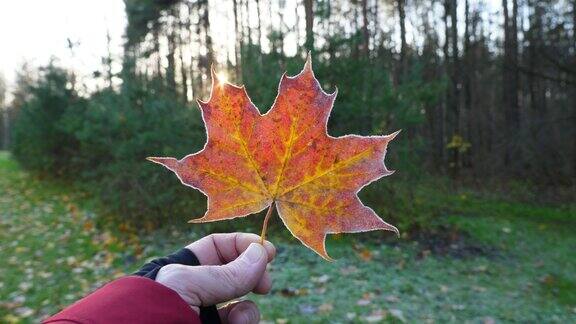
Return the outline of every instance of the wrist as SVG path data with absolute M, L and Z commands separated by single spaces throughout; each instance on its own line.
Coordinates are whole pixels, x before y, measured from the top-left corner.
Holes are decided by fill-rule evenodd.
M 193 283 L 189 281 L 187 274 L 187 266 L 179 264 L 170 264 L 161 268 L 158 273 L 155 280 L 158 283 L 174 291 L 197 313 L 199 313 L 201 304 L 200 298 L 194 293 L 194 289 L 187 289 L 181 284 L 185 283 L 186 286 L 193 285 Z

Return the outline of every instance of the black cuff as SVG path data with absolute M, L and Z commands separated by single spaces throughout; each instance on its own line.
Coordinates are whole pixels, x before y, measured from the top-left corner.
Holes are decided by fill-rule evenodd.
M 156 277 L 159 270 L 164 266 L 170 264 L 181 264 L 191 266 L 199 266 L 200 262 L 191 250 L 184 248 L 176 252 L 165 257 L 155 259 L 147 263 L 138 270 L 134 275 L 146 277 L 154 280 Z
M 147 277 L 154 281 L 160 269 L 164 266 L 170 264 L 181 264 L 191 266 L 197 266 L 201 265 L 198 259 L 193 252 L 188 249 L 184 248 L 165 257 L 155 259 L 145 264 L 136 272 L 132 275 Z M 199 315 L 202 323 L 207 324 L 219 324 L 221 323 L 219 315 L 215 304 L 211 306 L 200 307 L 200 313 Z

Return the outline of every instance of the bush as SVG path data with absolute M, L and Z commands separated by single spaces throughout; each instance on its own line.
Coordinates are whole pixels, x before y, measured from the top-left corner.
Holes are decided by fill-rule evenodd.
M 115 215 L 120 215 L 122 221 L 138 220 L 153 223 L 166 222 L 174 215 L 181 215 L 185 219 L 201 215 L 204 205 L 201 194 L 179 185 L 172 175 L 144 159 L 148 156 L 181 156 L 200 149 L 205 141 L 205 135 L 198 110 L 187 106 L 162 91 L 161 86 L 156 89 L 136 84 L 126 87 L 119 93 L 108 89 L 93 94 L 88 100 L 80 98 L 70 86 L 70 78 L 64 70 L 51 65 L 42 70 L 42 76 L 31 89 L 31 99 L 23 105 L 14 127 L 13 154 L 25 168 L 47 175 L 53 175 L 75 181 L 83 188 L 99 197 Z
M 75 163 L 82 172 L 81 176 L 106 204 L 125 218 L 151 221 L 155 223 L 168 221 L 174 215 L 180 215 L 187 219 L 192 217 L 191 212 L 200 217 L 204 203 L 200 203 L 201 194 L 180 185 L 171 173 L 145 160 L 149 156 L 168 156 L 181 157 L 189 153 L 200 149 L 205 141 L 205 134 L 198 110 L 184 105 L 173 98 L 153 91 L 143 91 L 137 87 L 128 95 L 107 90 L 93 95 L 81 120 L 71 123 L 74 135 L 81 143 L 80 151 Z
M 87 102 L 78 96 L 71 86 L 67 72 L 52 65 L 40 70 L 40 77 L 37 83 L 31 86 L 29 90 L 31 95 L 29 100 L 23 104 L 13 130 L 13 146 L 12 150 L 15 156 L 24 167 L 44 173 L 64 174 L 69 166 L 71 160 L 77 152 L 80 144 L 78 140 L 67 131 L 64 120 L 68 114 L 76 114 Z
M 154 225 L 181 221 L 201 216 L 204 212 L 206 200 L 200 192 L 181 185 L 171 172 L 144 160 L 149 156 L 171 156 L 179 158 L 201 149 L 206 139 L 204 126 L 198 109 L 182 102 L 173 90 L 168 89 L 160 80 L 145 80 L 130 78 L 119 91 L 104 89 L 82 99 L 72 88 L 70 78 L 64 70 L 50 65 L 42 71 L 42 75 L 31 89 L 32 97 L 25 103 L 14 129 L 14 154 L 24 167 L 37 171 L 70 179 L 98 197 L 110 211 L 110 215 L 124 221 Z M 434 102 L 433 89 L 420 83 L 407 81 L 401 88 L 394 88 L 384 73 L 364 62 L 339 57 L 330 64 L 315 61 L 315 70 L 325 90 L 332 91 L 337 84 L 341 89 L 329 124 L 330 134 L 341 135 L 346 133 L 369 134 L 388 134 L 400 128 L 412 128 L 423 121 L 420 106 Z M 426 217 L 400 217 L 400 213 L 415 215 L 409 192 L 400 192 L 392 186 L 402 180 L 396 176 L 366 189 L 366 203 L 375 208 L 390 222 L 401 220 L 401 228 L 406 229 L 422 221 L 428 221 Z M 258 64 L 245 63 L 244 70 L 247 90 L 263 112 L 269 108 L 275 96 L 282 69 L 272 54 L 264 57 Z M 412 170 L 407 175 L 415 174 L 416 151 L 423 148 L 424 141 L 408 136 L 400 136 L 390 147 L 387 163 L 392 169 Z M 296 74 L 303 66 L 302 60 L 295 58 L 285 61 L 289 74 Z M 259 228 L 261 220 L 254 217 L 254 226 Z M 333 80 L 334 75 L 347 75 Z M 252 221 L 245 221 L 243 225 L 250 226 Z M 382 192 L 389 198 L 382 199 Z

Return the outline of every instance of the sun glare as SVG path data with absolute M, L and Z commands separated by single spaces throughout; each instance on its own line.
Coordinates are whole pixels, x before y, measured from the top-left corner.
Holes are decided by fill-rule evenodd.
M 224 84 L 228 82 L 228 76 L 226 72 L 221 71 L 216 74 L 220 85 Z

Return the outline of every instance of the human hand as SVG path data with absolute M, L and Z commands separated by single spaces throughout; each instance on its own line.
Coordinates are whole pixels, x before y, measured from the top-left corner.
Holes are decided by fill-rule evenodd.
M 266 269 L 267 263 L 271 262 L 275 255 L 275 248 L 269 241 L 265 241 L 263 245 L 259 244 L 260 237 L 254 234 L 244 233 L 232 233 L 228 234 L 213 234 L 194 242 L 186 247 L 194 253 L 203 266 L 189 266 L 178 264 L 170 264 L 161 268 L 156 277 L 157 282 L 175 291 L 199 314 L 199 306 L 208 306 L 229 301 L 243 296 L 251 291 L 258 294 L 265 294 L 270 291 L 272 284 L 270 276 Z M 225 323 L 258 323 L 260 316 L 257 306 L 253 302 L 245 300 L 227 305 L 219 309 L 220 318 Z

